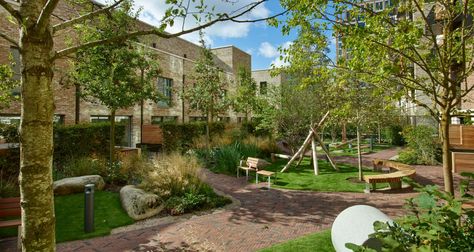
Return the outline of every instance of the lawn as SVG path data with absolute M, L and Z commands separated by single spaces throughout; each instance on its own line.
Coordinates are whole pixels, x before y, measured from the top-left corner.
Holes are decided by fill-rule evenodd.
M 112 229 L 118 227 L 131 224 L 134 222 L 126 213 L 121 206 L 119 195 L 118 193 L 107 192 L 103 191 L 95 191 L 95 231 L 90 233 L 84 233 L 83 229 L 84 215 L 84 193 L 64 196 L 55 196 L 55 203 L 56 225 L 56 242 L 62 242 L 72 240 L 82 239 L 99 236 L 103 236 L 109 234 Z M 17 228 L 11 228 L 7 229 L 3 228 L 0 231 L 0 237 L 17 236 Z
M 266 170 L 277 172 L 277 179 L 272 181 L 272 187 L 287 189 L 320 191 L 327 192 L 362 192 L 365 188 L 365 183 L 355 183 L 348 180 L 350 178 L 354 178 L 358 177 L 358 168 L 351 165 L 343 164 L 337 164 L 337 166 L 340 170 L 339 172 L 335 171 L 328 162 L 321 160 L 318 163 L 320 172 L 318 176 L 314 175 L 313 167 L 310 163 L 310 159 L 305 158 L 300 165 L 297 167 L 293 165 L 281 174 L 280 171 L 289 160 L 278 160 L 274 163 L 264 168 Z M 378 173 L 368 170 L 364 170 L 364 174 L 368 175 Z M 380 183 L 381 188 L 389 185 L 385 183 Z M 264 181 L 266 179 L 258 177 L 260 181 Z
M 331 155 L 338 156 L 346 156 L 357 157 L 358 154 L 357 149 L 357 145 L 353 143 L 352 148 L 348 148 L 348 147 L 338 149 L 332 148 L 330 148 L 331 154 Z M 374 153 L 391 148 L 393 146 L 386 144 L 374 144 L 372 149 L 371 151 L 369 147 L 365 148 L 361 148 L 361 152 L 364 153 Z M 366 146 L 368 144 L 362 144 Z
M 271 247 L 260 250 L 259 252 L 279 252 L 294 251 L 303 252 L 307 251 L 310 252 L 314 251 L 323 252 L 331 252 L 335 251 L 332 245 L 331 236 L 331 231 L 329 230 L 319 232 L 315 233 L 282 243 L 274 245 Z

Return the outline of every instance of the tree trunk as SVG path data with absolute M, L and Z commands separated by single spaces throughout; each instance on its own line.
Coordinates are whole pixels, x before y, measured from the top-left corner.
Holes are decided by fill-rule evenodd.
M 378 140 L 379 145 L 380 144 L 382 143 L 381 136 L 381 126 L 379 122 L 377 125 Z
M 110 124 L 110 136 L 109 155 L 110 165 L 114 165 L 115 159 L 115 117 L 116 111 L 115 109 L 111 109 Z
M 21 97 L 22 103 L 20 133 L 20 173 L 19 177 L 21 200 L 21 215 L 22 221 L 21 230 L 23 251 L 55 251 L 55 222 L 54 201 L 52 185 L 53 134 L 54 97 L 53 92 L 53 74 L 54 62 L 52 58 L 53 52 L 53 40 L 48 21 L 47 28 L 42 31 L 36 29 L 32 23 L 38 16 L 45 1 L 38 1 L 22 5 L 20 10 L 24 16 L 30 17 L 20 31 L 20 46 L 22 70 L 22 82 Z
M 209 117 L 211 117 L 210 113 L 207 114 L 206 127 L 206 146 L 207 150 L 210 150 L 210 120 L 213 120 Z
M 357 134 L 357 142 L 358 158 L 358 162 L 359 176 L 359 180 L 361 181 L 363 180 L 362 163 L 361 149 L 360 138 L 360 129 L 358 124 L 356 128 Z
M 442 151 L 443 171 L 444 183 L 445 191 L 450 193 L 454 195 L 453 175 L 452 170 L 452 158 L 451 154 L 449 150 L 449 132 L 450 116 L 449 112 L 443 111 L 441 115 L 440 135 L 442 144 Z
M 346 122 L 343 122 L 342 126 L 342 130 L 341 134 L 342 136 L 342 143 L 346 143 L 347 141 L 347 135 Z

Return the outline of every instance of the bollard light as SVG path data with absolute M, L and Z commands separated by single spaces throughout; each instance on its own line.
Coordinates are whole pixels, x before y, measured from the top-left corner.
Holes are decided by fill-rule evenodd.
M 94 184 L 87 184 L 86 186 L 85 184 L 84 200 L 85 198 L 84 205 L 84 232 L 88 233 L 94 231 Z

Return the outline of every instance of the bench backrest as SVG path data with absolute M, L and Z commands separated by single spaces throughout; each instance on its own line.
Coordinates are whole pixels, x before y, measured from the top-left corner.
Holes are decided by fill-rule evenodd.
M 248 157 L 247 160 L 247 165 L 248 167 L 257 169 L 267 165 L 268 163 L 264 160 L 257 158 Z
M 0 201 L 0 217 L 4 217 L 21 216 L 20 198 L 1 198 Z

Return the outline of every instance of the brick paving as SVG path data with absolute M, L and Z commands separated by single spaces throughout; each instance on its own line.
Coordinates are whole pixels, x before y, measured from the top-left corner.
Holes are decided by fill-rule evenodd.
M 236 178 L 219 174 L 214 174 L 205 170 L 206 181 L 218 190 L 232 196 L 241 203 L 231 208 L 218 210 L 208 214 L 179 219 L 175 222 L 162 224 L 137 230 L 119 233 L 97 238 L 62 243 L 57 245 L 57 251 L 253 251 L 324 229 L 330 228 L 331 224 L 339 212 L 352 205 L 363 204 L 375 206 L 391 217 L 395 217 L 403 214 L 402 206 L 405 198 L 416 195 L 413 191 L 404 190 L 366 194 L 360 193 L 331 193 L 274 189 L 266 190 L 262 188 L 267 184 L 263 183 L 258 185 L 245 183 L 244 178 Z M 417 166 L 417 180 L 425 184 L 442 183 L 442 176 L 441 167 Z M 397 152 L 393 150 L 388 150 L 363 157 L 367 160 L 374 158 L 385 158 Z M 10 248 L 15 241 L 11 241 L 2 244 Z

